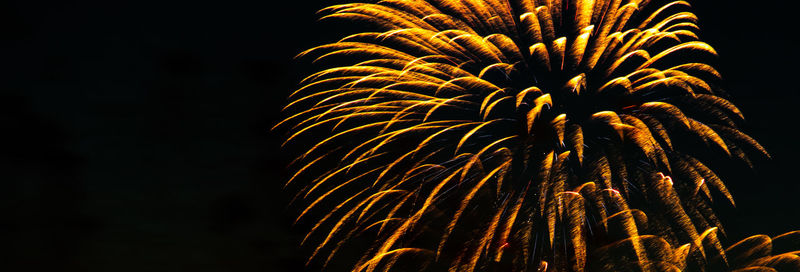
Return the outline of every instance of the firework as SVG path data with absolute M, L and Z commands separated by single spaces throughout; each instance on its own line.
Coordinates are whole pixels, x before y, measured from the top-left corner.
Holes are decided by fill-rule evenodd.
M 712 47 L 698 39 L 697 19 L 686 1 L 608 0 L 439 0 L 421 1 L 387 0 L 378 2 L 337 5 L 322 10 L 323 19 L 342 19 L 366 25 L 372 32 L 357 33 L 301 53 L 299 58 L 312 60 L 322 70 L 304 79 L 285 110 L 292 114 L 277 126 L 289 131 L 285 145 L 308 145 L 294 163 L 296 171 L 287 184 L 304 183 L 296 201 L 306 204 L 296 220 L 310 221 L 310 230 L 303 242 L 314 248 L 309 260 L 330 261 L 348 242 L 362 236 L 371 242 L 354 262 L 353 271 L 389 270 L 411 262 L 419 269 L 538 271 L 689 270 L 710 267 L 725 269 L 787 265 L 800 269 L 800 258 L 789 251 L 764 251 L 773 243 L 769 237 L 756 236 L 731 247 L 728 255 L 716 235 L 725 231 L 710 205 L 713 197 L 722 197 L 733 205 L 733 198 L 723 182 L 707 165 L 709 151 L 737 158 L 750 165 L 750 155 L 769 156 L 762 146 L 736 127 L 744 119 L 740 111 L 720 94 L 720 75 L 710 64 L 717 55 Z M 796 233 L 778 237 L 774 241 L 798 241 Z

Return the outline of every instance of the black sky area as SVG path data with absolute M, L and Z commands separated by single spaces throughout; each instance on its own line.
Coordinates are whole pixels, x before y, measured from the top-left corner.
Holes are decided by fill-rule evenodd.
M 304 256 L 309 250 L 298 247 L 304 230 L 290 227 L 295 213 L 286 208 L 292 192 L 281 191 L 289 159 L 279 148 L 283 135 L 269 130 L 282 116 L 280 109 L 298 80 L 314 70 L 293 62 L 292 57 L 304 49 L 338 39 L 344 34 L 339 26 L 317 23 L 315 11 L 336 1 L 139 1 L 1 1 L 0 6 L 0 139 L 0 249 L 0 269 L 16 271 L 303 271 Z M 744 130 L 758 140 L 772 153 L 772 160 L 757 160 L 754 171 L 735 163 L 722 164 L 720 171 L 737 201 L 736 209 L 720 205 L 720 212 L 732 241 L 757 233 L 774 235 L 800 228 L 799 134 L 797 19 L 790 1 L 691 1 L 700 20 L 701 37 L 721 54 L 717 66 L 726 80 L 726 90 L 748 119 Z

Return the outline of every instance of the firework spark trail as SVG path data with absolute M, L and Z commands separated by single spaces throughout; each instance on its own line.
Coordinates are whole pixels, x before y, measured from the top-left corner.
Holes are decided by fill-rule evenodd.
M 698 158 L 697 143 L 750 164 L 749 154 L 769 155 L 757 142 L 736 128 L 744 116 L 731 102 L 719 96 L 720 75 L 708 62 L 718 55 L 711 46 L 699 40 L 697 20 L 686 1 L 608 0 L 438 0 L 422 1 L 386 0 L 378 2 L 336 5 L 322 10 L 323 19 L 340 19 L 367 24 L 373 31 L 349 35 L 337 42 L 312 48 L 297 56 L 326 68 L 304 79 L 284 110 L 293 114 L 275 127 L 289 131 L 285 146 L 313 142 L 295 162 L 298 167 L 289 184 L 299 179 L 306 182 L 297 199 L 308 204 L 297 220 L 311 220 L 313 227 L 303 242 L 316 241 L 309 263 L 323 253 L 330 261 L 344 243 L 356 236 L 372 236 L 375 242 L 354 265 L 354 271 L 390 270 L 406 256 L 444 264 L 454 272 L 503 268 L 516 271 L 690 270 L 715 264 L 723 269 L 757 267 L 800 267 L 798 252 L 760 250 L 777 241 L 798 241 L 797 232 L 774 238 L 755 236 L 724 251 L 716 234 L 723 228 L 710 206 L 714 190 L 733 204 L 733 197 L 719 177 Z

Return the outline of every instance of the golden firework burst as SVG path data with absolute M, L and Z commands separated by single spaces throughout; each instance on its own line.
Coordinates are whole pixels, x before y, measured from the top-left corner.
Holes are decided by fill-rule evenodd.
M 686 1 L 610 0 L 386 0 L 377 2 L 337 5 L 322 10 L 323 19 L 341 19 L 363 23 L 375 31 L 352 34 L 337 42 L 316 47 L 298 55 L 326 68 L 304 79 L 285 110 L 293 114 L 276 126 L 290 131 L 284 146 L 312 143 L 295 161 L 297 168 L 289 183 L 299 179 L 306 183 L 297 198 L 306 205 L 296 220 L 312 220 L 311 228 L 303 243 L 315 245 L 310 259 L 330 260 L 348 241 L 360 236 L 374 241 L 355 263 L 353 271 L 390 270 L 405 262 L 431 264 L 454 271 L 494 270 L 507 271 L 675 271 L 717 267 L 722 270 L 787 265 L 800 269 L 797 251 L 761 252 L 773 240 L 758 235 L 730 248 L 739 257 L 732 262 L 716 235 L 724 230 L 710 205 L 714 194 L 733 202 L 732 196 L 720 178 L 701 159 L 708 149 L 749 162 L 748 154 L 768 154 L 761 145 L 737 128 L 743 114 L 719 93 L 720 74 L 709 64 L 717 55 L 712 47 L 698 39 L 697 19 Z M 798 241 L 797 232 L 779 237 L 776 241 Z

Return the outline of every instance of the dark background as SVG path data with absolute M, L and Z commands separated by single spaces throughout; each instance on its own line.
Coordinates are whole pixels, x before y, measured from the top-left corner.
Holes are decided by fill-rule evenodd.
M 159 0 L 79 2 L 3 1 L 0 5 L 0 167 L 0 249 L 11 252 L 0 255 L 0 266 L 38 271 L 303 271 L 304 250 L 298 247 L 303 229 L 291 229 L 292 212 L 287 212 L 288 193 L 281 191 L 288 160 L 279 152 L 280 135 L 268 131 L 282 116 L 278 110 L 300 77 L 312 71 L 293 63 L 291 58 L 301 50 L 339 38 L 335 26 L 317 24 L 314 12 L 332 1 L 164 1 Z M 703 29 L 701 37 L 717 49 L 721 56 L 718 66 L 728 82 L 727 88 L 748 119 L 745 129 L 773 154 L 773 160 L 757 162 L 755 171 L 733 166 L 721 170 L 737 201 L 737 208 L 720 209 L 731 238 L 737 240 L 751 233 L 777 234 L 800 228 L 799 187 L 796 176 L 800 143 L 797 139 L 798 117 L 797 32 L 788 2 L 718 1 L 693 1 Z

